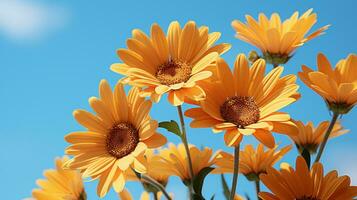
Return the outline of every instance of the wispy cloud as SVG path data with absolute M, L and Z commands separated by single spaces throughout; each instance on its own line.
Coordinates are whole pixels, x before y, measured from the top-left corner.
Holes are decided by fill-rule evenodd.
M 49 33 L 62 27 L 66 22 L 68 17 L 68 13 L 63 7 L 50 5 L 45 5 L 31 1 L 19 0 L 0 0 L 0 36 L 4 36 L 10 39 L 18 41 L 29 40 L 36 40 L 40 39 L 45 36 Z
M 342 150 L 337 150 L 331 155 L 330 160 L 329 162 L 333 162 L 339 173 L 339 175 L 347 175 L 351 178 L 352 182 L 352 186 L 357 184 L 357 167 L 356 169 L 357 163 L 357 157 L 355 153 L 354 154 L 354 149 L 350 147 L 347 147 Z

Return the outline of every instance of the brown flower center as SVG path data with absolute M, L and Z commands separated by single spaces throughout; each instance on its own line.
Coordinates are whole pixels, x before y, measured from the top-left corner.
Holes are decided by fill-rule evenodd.
M 139 134 L 137 129 L 131 123 L 123 122 L 113 126 L 108 135 L 106 141 L 106 146 L 108 153 L 117 158 L 121 158 L 129 154 L 134 151 L 136 147 L 139 142 Z
M 258 107 L 252 97 L 250 97 L 235 96 L 229 98 L 221 105 L 220 109 L 220 113 L 224 120 L 236 124 L 238 127 L 243 128 L 258 121 L 260 117 L 260 112 Z
M 303 196 L 304 197 L 296 198 L 296 200 L 321 200 L 319 198 L 310 196 L 309 197 Z
M 186 63 L 172 60 L 171 60 L 166 63 L 159 66 L 157 70 L 156 75 L 157 78 L 160 82 L 161 83 L 165 85 L 171 85 L 183 82 L 186 82 L 190 77 L 192 69 L 191 66 L 187 65 Z

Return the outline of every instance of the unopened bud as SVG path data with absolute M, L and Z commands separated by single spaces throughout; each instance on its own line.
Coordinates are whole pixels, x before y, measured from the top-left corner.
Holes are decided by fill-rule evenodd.
M 254 62 L 260 58 L 260 57 L 256 51 L 250 51 L 248 56 L 248 60 L 253 63 Z

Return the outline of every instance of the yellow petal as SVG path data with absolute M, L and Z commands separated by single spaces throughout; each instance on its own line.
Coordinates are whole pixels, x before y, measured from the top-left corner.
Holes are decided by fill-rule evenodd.
M 179 59 L 182 60 L 190 60 L 191 57 L 190 57 L 195 47 L 195 44 L 199 34 L 195 24 L 193 21 L 189 21 L 184 27 L 180 35 L 179 46 Z
M 179 23 L 176 21 L 172 22 L 171 22 L 168 29 L 168 42 L 170 54 L 173 58 L 174 59 L 176 60 L 178 57 L 179 42 L 180 36 L 181 31 Z
M 274 138 L 271 133 L 272 132 L 261 129 L 259 129 L 254 133 L 253 134 L 256 138 L 258 140 L 265 145 L 270 148 L 273 148 L 275 146 L 275 142 Z
M 227 130 L 224 136 L 224 139 L 227 146 L 234 146 L 238 145 L 241 141 L 243 137 L 238 131 L 236 128 L 232 128 L 234 129 Z
M 247 96 L 250 83 L 250 73 L 249 64 L 247 59 L 244 54 L 239 54 L 236 59 L 236 60 L 234 64 L 234 75 L 236 92 L 238 96 Z
M 159 25 L 155 24 L 153 24 L 151 28 L 151 30 L 152 42 L 157 51 L 157 52 L 161 52 L 159 54 L 161 63 L 164 63 L 169 60 L 169 50 L 168 43 L 166 39 L 165 34 L 162 30 Z
M 166 137 L 161 134 L 154 134 L 153 136 L 145 140 L 142 141 L 149 147 L 147 148 L 157 148 L 164 145 L 167 141 Z
M 182 105 L 184 102 L 184 95 L 183 95 L 178 91 L 170 91 L 168 97 L 169 102 L 173 105 L 176 106 Z
M 117 179 L 113 181 L 113 187 L 116 192 L 119 193 L 122 191 L 123 191 L 125 184 L 125 180 L 124 176 L 122 172 L 118 172 L 121 174 L 119 174 Z
M 124 189 L 125 190 L 121 190 L 123 191 L 117 194 L 119 194 L 119 198 L 122 200 L 133 200 L 132 196 L 131 195 L 128 190 Z
M 117 168 L 116 164 L 115 166 L 114 164 L 111 168 L 107 169 L 105 173 L 101 175 L 99 183 L 97 187 L 97 194 L 100 198 L 104 197 L 109 190 L 111 185 L 113 181 L 114 180 L 112 180 L 116 172 Z
M 78 123 L 79 123 L 88 129 L 88 130 L 96 132 L 106 132 L 108 127 L 103 123 L 104 122 L 92 114 L 84 110 L 75 110 L 73 113 L 74 118 L 76 119 Z
M 213 52 L 209 54 L 204 57 L 198 62 L 195 64 L 192 70 L 192 74 L 195 74 L 201 71 L 202 71 L 213 62 L 218 58 L 218 53 L 214 52 Z

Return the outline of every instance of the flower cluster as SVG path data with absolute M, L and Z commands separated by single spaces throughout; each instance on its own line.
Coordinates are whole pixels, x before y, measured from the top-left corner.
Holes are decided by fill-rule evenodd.
M 257 21 L 248 15 L 246 24 L 235 19 L 231 24 L 237 33 L 236 37 L 261 49 L 262 55 L 252 51 L 248 58 L 242 53 L 237 56 L 231 69 L 221 55 L 230 49 L 231 45 L 217 42 L 220 37 L 220 32 L 210 32 L 207 26 L 197 26 L 195 22 L 189 21 L 182 28 L 176 20 L 170 24 L 166 33 L 158 24 L 153 24 L 149 35 L 138 29 L 132 30 L 132 37 L 127 40 L 127 48 L 121 48 L 116 52 L 122 62 L 110 65 L 110 69 L 123 76 L 112 89 L 106 80 L 102 80 L 99 85 L 99 97 L 89 97 L 89 103 L 94 112 L 78 109 L 73 112 L 74 117 L 84 130 L 71 132 L 63 138 L 70 144 L 65 150 L 66 157 L 56 160 L 56 170 L 45 171 L 46 180 L 36 181 L 40 188 L 33 191 L 33 198 L 41 200 L 86 200 L 86 194 L 83 184 L 83 179 L 98 180 L 97 194 L 101 199 L 112 189 L 118 194 L 118 198 L 126 200 L 134 199 L 125 186 L 128 181 L 139 182 L 143 187 L 142 199 L 174 199 L 175 195 L 165 190 L 172 176 L 178 176 L 187 188 L 189 199 L 205 199 L 202 190 L 206 176 L 210 174 L 220 174 L 222 179 L 223 193 L 226 199 L 245 199 L 236 193 L 238 175 L 242 174 L 256 185 L 257 199 L 268 200 L 351 200 L 357 196 L 357 186 L 352 186 L 348 176 L 339 176 L 335 170 L 325 174 L 320 159 L 329 138 L 340 136 L 348 132 L 337 118 L 348 113 L 357 102 L 357 56 L 352 54 L 338 62 L 334 69 L 323 53 L 317 56 L 318 71 L 303 66 L 297 77 L 293 74 L 284 75 L 284 66 L 298 48 L 310 40 L 324 33 L 329 27 L 325 26 L 306 36 L 317 20 L 317 15 L 309 10 L 300 16 L 296 11 L 289 19 L 282 22 L 278 14 L 274 13 L 269 19 L 262 13 Z M 305 123 L 292 118 L 290 114 L 281 110 L 300 99 L 299 86 L 296 82 L 298 77 L 310 88 L 323 98 L 332 114 L 332 120 L 322 122 L 315 128 L 311 122 Z M 211 128 L 214 133 L 224 132 L 223 144 L 233 149 L 233 154 L 219 150 L 215 152 L 209 147 L 198 148 L 188 142 L 189 137 L 185 125 L 185 116 L 191 118 L 190 128 Z M 159 122 L 151 118 L 150 111 L 154 103 L 158 103 L 163 95 L 167 95 L 168 102 L 177 109 L 180 122 L 172 120 Z M 290 137 L 297 149 L 296 168 L 283 164 L 280 170 L 273 167 L 280 160 L 293 148 L 292 144 L 279 149 L 275 132 Z M 169 143 L 166 147 L 167 139 L 159 129 L 176 134 L 183 143 L 177 144 Z M 256 148 L 251 143 L 242 148 L 243 140 L 248 137 L 254 137 L 259 143 Z M 224 174 L 233 174 L 231 188 L 226 182 Z M 261 182 L 268 188 L 271 192 L 260 192 Z M 184 113 L 182 104 L 186 104 L 190 107 Z M 125 84 L 131 87 L 129 91 L 125 91 Z M 270 69 L 267 63 L 273 64 L 274 68 Z M 311 160 L 316 152 L 315 162 Z

